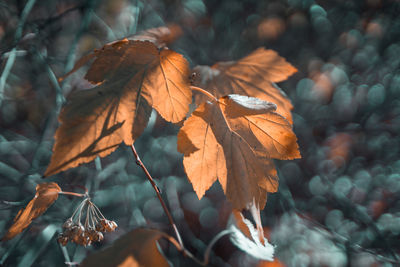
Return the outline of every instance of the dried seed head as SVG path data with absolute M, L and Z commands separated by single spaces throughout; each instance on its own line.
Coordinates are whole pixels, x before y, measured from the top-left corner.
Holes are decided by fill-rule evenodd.
M 85 230 L 84 226 L 80 223 L 78 225 L 74 225 L 71 229 L 72 231 L 72 235 L 77 236 L 81 235 Z
M 100 232 L 96 232 L 96 242 L 102 241 L 104 238 L 103 234 Z
M 112 232 L 114 230 L 113 227 L 112 223 L 111 222 L 107 220 L 107 222 L 105 228 L 106 232 Z
M 88 236 L 90 240 L 90 241 L 95 242 L 97 241 L 96 236 L 97 238 L 97 231 L 95 229 L 91 228 L 87 229 L 85 232 L 86 236 Z
M 73 242 L 77 244 L 79 244 L 80 240 L 80 236 L 82 235 L 77 234 L 73 234 L 71 240 Z
M 99 222 L 98 222 L 95 227 L 96 231 L 103 232 L 105 232 L 105 229 L 103 225 Z
M 69 240 L 69 238 L 63 234 L 60 234 L 57 239 L 57 242 L 63 246 L 66 246 Z
M 78 234 L 75 238 L 74 236 L 74 242 L 79 245 L 86 246 L 91 244 L 90 238 L 83 233 L 79 235 Z
M 74 224 L 72 218 L 69 218 L 69 219 L 65 221 L 62 227 L 63 229 L 67 229 L 71 228 Z
M 111 227 L 112 227 L 112 231 L 114 231 L 118 226 L 115 221 L 110 221 Z
M 101 218 L 100 223 L 103 227 L 106 227 L 108 223 L 108 220 L 106 219 L 102 219 Z
M 95 230 L 93 230 L 92 232 L 91 230 L 90 236 L 90 240 L 93 242 L 98 242 L 102 240 L 103 240 L 104 237 L 102 233 Z
M 75 210 L 71 217 L 63 223 L 63 232 L 62 237 L 63 238 L 59 237 L 59 242 L 65 244 L 69 241 L 76 243 L 76 244 L 85 246 L 89 245 L 93 242 L 98 242 L 104 239 L 103 233 L 114 231 L 118 227 L 115 221 L 111 221 L 104 218 L 104 216 L 101 212 L 89 198 L 85 198 L 81 203 Z M 84 219 L 84 226 L 81 222 L 81 219 Z

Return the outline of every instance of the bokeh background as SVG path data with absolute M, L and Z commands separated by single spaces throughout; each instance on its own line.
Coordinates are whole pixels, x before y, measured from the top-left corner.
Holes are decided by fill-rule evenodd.
M 235 248 L 225 236 L 214 247 L 210 264 L 216 266 L 397 266 L 400 259 L 400 68 L 400 0 L 220 0 L 80 0 L 1 0 L 0 8 L 0 233 L 4 234 L 19 209 L 31 199 L 49 161 L 58 114 L 64 99 L 71 91 L 90 87 L 83 78 L 85 67 L 60 85 L 55 79 L 70 70 L 77 59 L 95 48 L 145 29 L 176 23 L 184 29 L 184 35 L 170 47 L 185 56 L 193 66 L 241 58 L 260 46 L 273 49 L 299 69 L 296 74 L 280 85 L 294 104 L 294 130 L 298 137 L 302 159 L 291 161 L 276 161 L 280 179 L 279 193 L 269 195 L 267 205 L 261 215 L 269 241 L 277 247 L 275 263 L 260 262 Z M 108 157 L 50 177 L 45 181 L 56 181 L 66 191 L 82 192 L 81 185 L 89 189 L 94 201 L 107 217 L 118 222 L 118 231 L 106 235 L 104 242 L 87 248 L 72 245 L 62 248 L 55 242 L 61 226 L 80 202 L 79 198 L 61 196 L 51 208 L 25 231 L 13 240 L 0 243 L 0 266 L 65 266 L 65 262 L 79 263 L 87 254 L 106 246 L 129 230 L 143 226 L 161 229 L 173 235 L 160 205 L 150 185 L 135 163 L 129 147 L 122 146 Z M 176 151 L 176 136 L 179 126 L 168 124 L 154 113 L 145 132 L 135 144 L 143 161 L 157 181 L 189 249 L 201 259 L 207 245 L 215 235 L 226 228 L 231 209 L 219 185 L 215 184 L 202 200 L 198 200 L 183 171 L 181 154 Z M 171 246 L 162 243 L 166 257 L 176 266 L 194 266 L 193 261 L 184 258 Z

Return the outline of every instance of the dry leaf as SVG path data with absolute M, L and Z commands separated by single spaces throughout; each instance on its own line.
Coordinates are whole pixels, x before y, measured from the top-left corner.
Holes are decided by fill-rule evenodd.
M 241 94 L 259 98 L 276 104 L 277 108 L 276 112 L 285 117 L 288 121 L 292 123 L 291 111 L 293 107 L 290 101 L 285 94 L 275 83 L 286 80 L 290 76 L 297 71 L 294 67 L 283 58 L 278 55 L 275 51 L 259 48 L 247 56 L 241 59 L 236 62 L 232 61 L 228 62 L 219 62 L 211 67 L 207 66 L 198 66 L 194 68 L 194 72 L 198 74 L 199 78 L 195 80 L 195 84 L 205 89 L 218 98 L 230 94 Z M 202 98 L 196 102 L 200 102 L 205 99 Z
M 50 206 L 57 200 L 58 194 L 61 190 L 57 183 L 52 182 L 48 183 L 44 183 L 36 185 L 36 192 L 35 196 L 28 204 L 25 208 L 20 210 L 14 219 L 13 223 L 4 236 L 1 240 L 8 240 L 13 238 L 20 233 L 26 228 L 30 225 L 31 221 L 36 218 L 43 214 L 47 209 Z
M 142 31 L 137 34 L 133 35 L 132 37 L 128 37 L 129 40 L 148 41 L 149 41 L 153 43 L 159 48 L 163 48 L 173 42 L 181 36 L 183 32 L 180 26 L 176 24 L 170 24 L 170 25 L 154 28 Z
M 275 112 L 275 104 L 251 97 L 235 95 L 230 95 L 220 98 L 217 103 L 206 102 L 200 105 L 185 122 L 178 135 L 178 151 L 184 154 L 184 167 L 188 177 L 198 197 L 202 197 L 207 189 L 218 179 L 228 199 L 233 203 L 233 207 L 240 210 L 249 207 L 255 203 L 262 209 L 265 205 L 267 192 L 276 192 L 278 185 L 277 173 L 271 158 L 284 159 L 291 159 L 300 157 L 295 135 L 292 130 L 291 125 L 281 116 Z
M 231 224 L 230 229 L 232 233 L 230 235 L 230 239 L 233 244 L 243 251 L 256 258 L 269 261 L 273 261 L 274 248 L 263 235 L 263 233 L 258 231 L 260 229 L 255 229 L 252 223 L 243 216 L 241 212 L 237 211 L 233 211 L 235 222 Z
M 169 44 L 173 42 L 181 36 L 183 32 L 180 26 L 176 24 L 171 24 L 171 25 L 154 28 L 148 29 L 140 32 L 132 36 L 128 37 L 129 40 L 138 41 L 149 41 L 153 43 L 159 49 L 166 47 Z M 97 56 L 95 51 L 95 53 L 90 53 L 84 56 L 76 62 L 72 70 L 59 79 L 60 83 L 62 81 L 71 74 L 83 66 L 92 59 Z M 110 45 L 121 41 L 117 41 L 107 44 Z M 118 61 L 118 58 L 115 59 Z
M 163 237 L 170 238 L 165 234 L 157 230 L 147 229 L 135 229 L 114 242 L 110 247 L 90 255 L 79 265 L 82 267 L 93 267 L 97 266 L 108 267 L 113 267 L 117 266 L 122 267 L 137 267 L 135 266 L 148 267 L 156 266 L 158 267 L 169 266 L 167 261 L 160 252 L 157 247 L 157 241 Z
M 122 141 L 130 145 L 140 136 L 147 124 L 151 111 L 151 107 L 155 108 L 165 120 L 172 122 L 178 122 L 185 118 L 192 98 L 188 79 L 189 73 L 188 64 L 182 55 L 167 49 L 158 50 L 152 42 L 132 41 L 126 39 L 105 46 L 93 54 L 96 58 L 85 77 L 89 81 L 98 85 L 91 89 L 76 92 L 68 99 L 68 103 L 62 110 L 59 117 L 61 125 L 56 131 L 52 159 L 45 173 L 48 176 L 93 160 L 97 156 L 103 157 L 114 151 Z

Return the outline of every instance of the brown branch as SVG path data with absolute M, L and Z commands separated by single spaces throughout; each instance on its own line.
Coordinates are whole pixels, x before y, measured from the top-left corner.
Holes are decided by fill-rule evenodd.
M 185 251 L 184 247 L 180 234 L 168 209 L 163 199 L 162 199 L 160 190 L 156 184 L 154 180 L 141 160 L 133 144 L 132 143 L 131 148 L 136 160 L 136 164 L 141 167 L 147 178 L 151 184 L 154 189 L 161 204 L 168 218 L 169 222 L 174 230 L 179 243 L 181 247 L 180 250 Z

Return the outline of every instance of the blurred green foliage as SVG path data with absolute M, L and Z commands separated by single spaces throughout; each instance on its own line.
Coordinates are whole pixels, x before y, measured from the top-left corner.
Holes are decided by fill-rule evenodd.
M 297 74 L 280 85 L 294 104 L 294 128 L 299 140 L 302 160 L 279 162 L 280 192 L 270 195 L 261 217 L 272 242 L 275 246 L 279 261 L 287 266 L 393 266 L 400 260 L 400 156 L 400 2 L 393 0 L 262 0 L 217 0 L 96 0 L 36 1 L 23 26 L 21 38 L 14 39 L 27 0 L 0 1 L 0 70 L 3 75 L 11 50 L 15 48 L 15 61 L 5 82 L 0 109 L 0 233 L 4 233 L 19 209 L 34 195 L 35 184 L 43 181 L 41 177 L 50 159 L 54 133 L 63 96 L 90 85 L 82 79 L 84 68 L 56 88 L 53 75 L 60 76 L 70 69 L 77 58 L 102 45 L 142 30 L 175 22 L 182 26 L 185 34 L 171 48 L 187 57 L 192 66 L 224 60 L 235 60 L 262 46 L 275 50 L 300 70 Z M 103 243 L 86 248 L 69 245 L 62 249 L 56 242 L 55 237 L 80 200 L 62 195 L 52 207 L 23 233 L 0 247 L 1 266 L 63 266 L 65 262 L 79 262 L 90 252 L 102 248 L 129 230 L 139 226 L 154 227 L 173 234 L 151 187 L 135 163 L 128 147 L 122 146 L 108 157 L 50 177 L 66 191 L 80 191 L 79 185 L 88 188 L 94 201 L 107 217 L 118 222 L 119 230 L 106 236 Z M 144 162 L 160 187 L 188 247 L 195 255 L 202 257 L 207 243 L 227 225 L 231 207 L 216 183 L 202 200 L 198 200 L 184 174 L 181 155 L 176 151 L 176 134 L 179 127 L 168 124 L 154 113 L 144 134 L 135 144 Z M 216 244 L 211 262 L 215 266 L 254 266 L 259 262 L 234 248 L 226 236 Z M 166 255 L 177 267 L 193 264 L 189 259 L 185 259 L 172 247 L 162 243 Z

